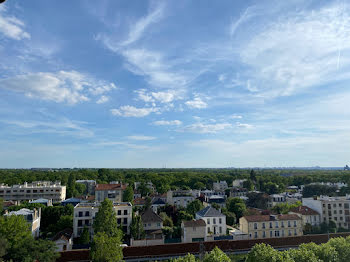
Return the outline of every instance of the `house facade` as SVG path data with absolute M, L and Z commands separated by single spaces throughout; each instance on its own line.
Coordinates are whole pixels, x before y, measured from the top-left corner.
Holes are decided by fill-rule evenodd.
M 240 231 L 249 235 L 249 239 L 272 238 L 294 236 L 299 236 L 303 235 L 303 228 L 302 221 L 301 217 L 295 214 L 288 214 L 284 215 L 262 215 L 244 216 L 239 219 L 239 223 Z
M 115 202 L 122 202 L 123 192 L 126 189 L 127 185 L 119 183 L 115 183 L 117 184 L 97 184 L 95 188 L 95 197 L 96 201 L 101 202 L 105 200 L 107 198 L 112 201 Z
M 303 224 L 304 227 L 307 224 L 309 224 L 313 226 L 317 226 L 321 224 L 321 218 L 320 214 L 316 211 L 306 206 L 300 206 L 295 208 L 294 208 L 288 213 L 292 214 L 296 214 L 300 216 L 301 216 Z
M 206 225 L 206 235 L 209 236 L 219 236 L 226 235 L 227 226 L 226 225 L 226 216 L 216 209 L 211 206 L 207 206 L 207 207 L 203 209 L 196 213 L 196 220 L 197 220 L 201 219 L 205 221 Z
M 6 213 L 5 212 L 5 216 L 9 216 L 14 215 L 19 216 L 23 216 L 24 218 L 29 224 L 30 229 L 34 238 L 38 238 L 40 235 L 40 227 L 41 215 L 41 211 L 40 207 L 39 209 L 30 210 L 25 208 L 23 208 L 17 211 L 13 211 Z
M 198 220 L 186 221 L 182 221 L 181 225 L 182 235 L 181 237 L 182 243 L 190 243 L 195 242 L 206 241 L 207 239 L 206 234 L 207 236 L 206 229 L 206 224 L 204 220 L 200 219 Z

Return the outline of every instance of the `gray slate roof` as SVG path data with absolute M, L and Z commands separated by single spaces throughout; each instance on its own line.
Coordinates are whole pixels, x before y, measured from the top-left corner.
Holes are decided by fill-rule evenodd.
M 200 216 L 201 217 L 222 217 L 226 215 L 224 215 L 219 211 L 211 206 L 207 206 L 207 207 L 203 209 L 196 213 L 196 215 Z
M 155 213 L 150 209 L 146 210 L 141 216 L 141 219 L 143 223 L 161 222 L 163 221 L 161 217 Z

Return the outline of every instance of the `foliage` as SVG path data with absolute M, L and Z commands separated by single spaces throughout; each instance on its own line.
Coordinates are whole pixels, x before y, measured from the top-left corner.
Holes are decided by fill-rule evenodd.
M 239 198 L 233 198 L 231 197 L 227 199 L 226 203 L 226 207 L 228 211 L 233 213 L 237 216 L 236 217 L 237 220 L 244 215 L 244 213 L 246 210 L 246 206 L 244 200 L 243 200 Z
M 311 197 L 317 195 L 323 195 L 334 196 L 337 188 L 325 185 L 321 185 L 315 184 L 317 185 L 308 185 L 303 188 L 303 192 L 302 193 L 304 198 Z
M 254 189 L 254 182 L 253 184 L 252 180 L 249 179 L 243 182 L 243 188 L 245 188 L 249 191 L 255 190 Z
M 237 221 L 235 213 L 231 212 L 230 212 L 225 208 L 224 207 L 221 211 L 226 217 L 226 224 L 232 226 L 236 223 L 236 219 Z
M 123 193 L 123 202 L 131 202 L 132 204 L 134 197 L 134 192 L 131 186 L 130 187 L 129 185 Z
M 197 199 L 193 200 L 195 201 L 190 202 L 187 206 L 186 211 L 193 216 L 195 216 L 196 213 L 202 209 L 203 209 L 203 205 L 201 201 Z
M 268 196 L 263 193 L 259 193 L 251 192 L 247 194 L 248 199 L 246 203 L 247 203 L 247 206 L 255 208 L 263 209 L 267 209 L 268 200 Z
M 195 262 L 197 261 L 194 255 L 190 254 L 187 254 L 187 255 L 183 257 L 178 257 L 180 258 L 170 260 L 170 262 Z
M 39 261 L 48 262 L 55 261 L 58 255 L 55 251 L 55 246 L 53 242 L 45 240 L 34 240 L 32 235 L 28 224 L 22 216 L 17 216 L 14 215 L 6 217 L 0 217 L 0 239 L 3 239 L 6 246 L 5 250 L 2 251 L 2 253 L 7 253 L 2 257 L 7 261 L 11 260 L 16 261 Z
M 131 236 L 136 240 L 144 239 L 145 235 L 145 233 L 142 221 L 141 216 L 133 214 L 132 222 L 130 226 Z
M 92 261 L 97 262 L 117 262 L 122 261 L 123 256 L 121 244 L 121 238 L 118 236 L 110 236 L 108 235 L 104 232 L 98 232 L 94 237 L 91 248 L 91 252 L 90 252 L 92 260 Z
M 194 218 L 192 214 L 191 214 L 186 211 L 182 210 L 178 212 L 178 217 L 177 215 L 178 219 L 177 221 L 178 225 L 177 223 L 178 226 L 182 224 L 181 223 L 183 220 L 188 221 L 193 219 Z
M 290 210 L 300 206 L 303 204 L 299 201 L 298 200 L 295 204 L 283 203 L 278 204 L 273 207 L 272 210 L 277 213 L 280 214 L 287 214 Z
M 118 227 L 116 216 L 115 212 L 113 208 L 113 202 L 106 198 L 101 204 L 95 218 L 93 225 L 94 232 L 96 233 L 101 232 L 99 233 L 104 233 L 109 237 L 117 237 L 121 239 L 122 237 L 122 232 Z
M 231 259 L 222 251 L 217 247 L 215 247 L 211 252 L 206 254 L 204 257 L 203 262 L 231 262 Z
M 164 212 L 162 212 L 159 214 L 163 221 L 163 226 L 169 227 L 173 227 L 173 222 L 171 218 Z
M 84 226 L 83 230 L 80 236 L 80 239 L 79 240 L 80 244 L 84 244 L 85 245 L 90 243 L 90 233 L 88 227 Z

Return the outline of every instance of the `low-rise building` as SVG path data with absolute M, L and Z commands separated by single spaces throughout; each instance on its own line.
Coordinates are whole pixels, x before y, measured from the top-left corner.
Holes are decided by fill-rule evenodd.
M 226 216 L 216 209 L 211 206 L 207 206 L 207 207 L 203 209 L 196 213 L 196 218 L 197 220 L 201 219 L 205 221 L 206 223 L 206 232 L 207 236 L 219 236 L 226 235 L 226 228 L 227 230 L 226 221 Z
M 321 219 L 320 214 L 316 211 L 306 206 L 300 206 L 290 210 L 289 214 L 296 214 L 300 216 L 301 216 L 303 224 L 304 227 L 307 224 L 309 224 L 313 226 L 317 226 L 320 225 L 321 221 Z
M 81 234 L 85 226 L 89 229 L 90 234 L 93 235 L 93 230 L 92 226 L 95 217 L 98 212 L 100 204 L 98 201 L 94 203 L 80 203 L 74 207 L 73 228 L 74 237 L 79 237 Z M 132 221 L 132 204 L 129 202 L 118 202 L 120 203 L 113 202 L 113 208 L 116 214 L 117 223 L 122 229 L 124 233 L 129 234 L 130 232 L 130 225 Z
M 57 233 L 52 239 L 53 242 L 55 242 L 57 252 L 68 251 L 72 250 L 73 242 L 73 231 L 71 228 L 67 228 Z
M 189 203 L 193 201 L 198 197 L 199 197 L 199 191 L 193 190 L 177 190 L 175 191 L 168 191 L 167 194 L 167 203 L 178 207 L 182 207 L 186 208 Z
M 66 196 L 66 186 L 61 185 L 60 181 L 53 182 L 49 181 L 37 181 L 29 183 L 26 182 L 22 185 L 17 185 L 9 186 L 4 184 L 0 184 L 0 198 L 6 201 L 20 201 L 18 202 L 27 201 L 31 201 L 40 198 L 50 199 L 53 203 L 57 203 L 65 200 Z
M 235 179 L 237 180 L 233 180 L 232 185 L 232 187 L 237 187 L 242 188 L 245 181 L 247 181 L 247 179 Z
M 246 197 L 246 196 L 248 192 L 249 191 L 245 188 L 238 187 L 234 187 L 230 189 L 230 197 Z
M 33 237 L 38 238 L 40 235 L 40 227 L 41 215 L 41 211 L 40 207 L 39 209 L 30 210 L 30 209 L 23 208 L 17 211 L 6 212 L 5 215 L 6 216 L 10 216 L 14 215 L 19 216 L 23 216 L 24 218 L 29 224 L 30 229 L 32 233 Z
M 182 221 L 181 225 L 182 233 L 182 238 L 181 236 L 182 243 L 190 243 L 195 242 L 206 241 L 206 234 L 207 236 L 206 229 L 206 224 L 204 220 L 200 219 L 198 220 L 186 221 Z
M 104 201 L 107 198 L 112 201 L 117 202 L 122 202 L 123 192 L 126 188 L 127 186 L 126 184 L 116 183 L 111 184 L 113 183 L 109 184 L 97 184 L 95 188 L 95 197 L 96 201 L 100 202 Z
M 290 236 L 299 236 L 303 235 L 303 228 L 302 221 L 301 217 L 295 214 L 288 214 L 284 215 L 262 215 L 244 216 L 239 219 L 240 231 L 248 234 L 250 239 L 265 238 L 287 237 Z
M 214 182 L 213 185 L 213 190 L 216 191 L 226 191 L 224 190 L 228 189 L 228 185 L 226 181 L 216 181 L 218 182 Z
M 320 214 L 321 218 L 321 222 L 329 223 L 330 221 L 334 221 L 337 227 L 350 228 L 350 195 L 340 197 L 336 197 L 322 196 L 311 198 L 302 198 L 302 204 L 314 210 Z
M 286 196 L 282 194 L 273 194 L 269 196 L 268 205 L 269 208 L 275 207 L 274 206 L 279 204 L 287 202 L 286 201 Z
M 209 205 L 210 203 L 210 205 L 214 203 L 219 205 L 222 209 L 222 207 L 225 207 L 226 203 L 226 198 L 223 196 L 215 195 L 211 195 L 213 196 L 206 197 L 205 200 Z

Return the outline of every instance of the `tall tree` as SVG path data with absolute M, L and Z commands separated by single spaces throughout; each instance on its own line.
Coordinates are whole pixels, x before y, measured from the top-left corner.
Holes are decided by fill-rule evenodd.
M 231 262 L 231 259 L 222 251 L 217 247 L 215 247 L 212 251 L 204 256 L 203 262 Z
M 246 206 L 243 199 L 237 198 L 231 198 L 231 197 L 227 199 L 226 205 L 227 209 L 229 212 L 233 212 L 236 216 L 237 220 L 244 215 L 244 213 L 246 210 Z
M 141 218 L 141 216 L 133 214 L 132 222 L 130 228 L 131 234 L 134 239 L 137 240 L 143 239 L 145 237 L 145 233 L 143 225 Z
M 97 213 L 93 224 L 94 232 L 96 233 L 101 232 L 105 233 L 108 237 L 120 237 L 121 239 L 122 233 L 122 232 L 118 227 L 117 221 L 116 214 L 114 210 L 112 201 L 106 198 L 101 204 Z
M 123 193 L 123 201 L 126 202 L 133 202 L 134 196 L 134 192 L 131 186 L 128 186 Z
M 109 236 L 104 232 L 98 232 L 94 237 L 90 252 L 91 256 L 93 262 L 117 262 L 122 261 L 123 257 L 122 249 L 121 245 L 120 238 L 116 236 Z
M 202 209 L 203 209 L 203 205 L 201 201 L 197 199 L 195 199 L 195 200 L 191 202 L 188 204 L 186 209 L 188 213 L 189 213 L 194 216 L 195 216 L 196 213 Z
M 89 230 L 85 225 L 82 232 L 82 234 L 80 236 L 79 242 L 81 243 L 79 244 L 83 244 L 85 245 L 90 243 L 90 234 Z
M 75 177 L 74 173 L 71 173 L 68 178 L 67 191 L 67 198 L 69 198 L 74 197 L 76 193 L 75 184 Z

